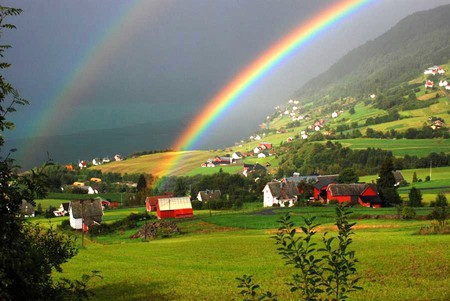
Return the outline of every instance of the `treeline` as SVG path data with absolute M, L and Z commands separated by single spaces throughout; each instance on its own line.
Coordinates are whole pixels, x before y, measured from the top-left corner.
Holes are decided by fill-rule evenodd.
M 137 157 L 145 155 L 161 153 L 174 151 L 171 149 L 158 149 L 156 150 L 151 150 L 137 151 L 132 153 L 127 156 L 127 158 L 130 158 Z
M 286 154 L 281 158 L 277 177 L 287 176 L 291 176 L 294 172 L 298 172 L 303 175 L 322 174 L 338 174 L 343 168 L 353 168 L 359 175 L 374 174 L 378 172 L 378 168 L 386 157 L 393 157 L 392 152 L 380 149 L 370 148 L 363 150 L 352 150 L 349 148 L 343 147 L 341 143 L 328 141 L 324 144 L 320 143 L 309 143 L 301 141 L 296 143 L 292 143 L 286 147 Z
M 434 167 L 443 166 L 448 166 L 450 161 L 450 154 L 440 153 L 432 153 L 423 158 L 408 155 L 403 158 L 394 158 L 392 152 L 380 149 L 372 148 L 368 148 L 364 150 L 353 150 L 343 146 L 338 142 L 327 141 L 326 143 L 309 143 L 301 141 L 285 146 L 286 154 L 281 158 L 277 178 L 291 176 L 294 172 L 298 172 L 303 175 L 322 174 L 339 174 L 344 168 L 351 168 L 356 171 L 359 176 L 373 174 L 377 174 L 379 167 L 386 157 L 390 157 L 394 159 L 396 169 L 423 168 L 429 166 L 431 160 Z
M 264 187 L 273 177 L 266 175 L 262 173 L 254 172 L 245 177 L 239 174 L 231 174 L 223 172 L 210 175 L 199 175 L 187 177 L 166 177 L 161 180 L 162 184 L 157 191 L 151 192 L 156 195 L 168 192 L 174 192 L 176 196 L 183 196 L 190 195 L 193 201 L 194 209 L 211 209 L 215 210 L 236 208 L 240 208 L 244 202 L 257 202 L 261 200 L 262 191 Z M 220 190 L 221 196 L 219 200 L 213 201 L 209 201 L 209 204 L 195 201 L 199 192 L 207 190 Z
M 140 176 L 140 174 L 128 174 L 126 173 L 122 175 L 119 173 L 104 173 L 100 170 L 90 169 L 80 169 L 70 170 L 65 167 L 67 166 L 56 164 L 47 166 L 43 171 L 44 176 L 45 175 L 49 190 L 53 192 L 61 192 L 61 187 L 71 185 L 75 182 L 83 182 L 97 186 L 100 192 L 134 192 L 135 189 L 122 183 L 137 183 Z M 98 178 L 102 180 L 100 183 L 94 181 L 90 182 L 92 178 Z M 152 178 L 152 175 L 146 175 L 147 178 Z

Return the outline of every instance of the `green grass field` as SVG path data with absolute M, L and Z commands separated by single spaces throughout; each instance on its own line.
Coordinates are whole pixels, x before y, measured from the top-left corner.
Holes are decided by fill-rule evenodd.
M 282 210 L 272 215 L 262 215 L 249 212 L 213 213 L 212 217 L 200 211 L 196 218 L 180 221 L 179 226 L 183 234 L 170 238 L 147 241 L 129 238 L 133 230 L 87 241 L 86 247 L 81 249 L 77 256 L 64 265 L 64 272 L 61 276 L 75 279 L 93 270 L 100 270 L 105 279 L 94 281 L 89 288 L 96 294 L 93 300 L 241 300 L 235 278 L 250 273 L 262 287 L 263 291 L 268 290 L 278 294 L 280 300 L 297 300 L 294 294 L 289 293 L 285 282 L 289 281 L 293 270 L 281 261 L 271 236 L 275 233 L 276 221 L 286 210 Z M 421 226 L 429 224 L 429 221 L 412 221 L 372 219 L 368 220 L 356 220 L 354 242 L 352 246 L 360 262 L 358 266 L 364 291 L 352 294 L 351 300 L 448 300 L 450 296 L 449 286 L 450 256 L 448 249 L 448 236 L 440 235 L 420 236 L 415 234 Z M 325 228 L 319 228 L 318 239 L 324 230 L 331 231 L 333 208 L 296 208 L 292 211 L 296 222 L 301 221 L 301 216 L 318 215 Z M 394 208 L 373 209 L 367 208 L 355 208 L 355 214 L 395 214 Z M 125 210 L 105 213 L 105 219 L 110 219 L 110 215 L 120 218 L 131 211 Z
M 381 139 L 360 138 L 356 139 L 335 140 L 341 143 L 344 147 L 348 147 L 352 149 L 367 149 L 368 147 L 375 148 L 379 148 L 392 151 L 393 155 L 399 157 L 407 155 L 414 155 L 420 157 L 424 157 L 433 152 L 440 153 L 440 152 L 449 153 L 450 151 L 450 139 Z

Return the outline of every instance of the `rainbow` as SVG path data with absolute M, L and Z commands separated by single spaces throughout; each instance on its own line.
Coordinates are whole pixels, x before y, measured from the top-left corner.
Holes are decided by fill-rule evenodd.
M 221 115 L 235 105 L 240 98 L 252 85 L 308 42 L 312 40 L 339 22 L 356 12 L 360 9 L 374 0 L 341 0 L 321 11 L 316 15 L 300 25 L 266 51 L 249 65 L 211 99 L 201 112 L 194 119 L 194 120 L 175 142 L 171 148 L 175 150 L 189 150 L 195 147 L 199 140 L 206 135 L 207 131 L 211 128 Z M 182 155 L 172 157 L 166 164 L 165 174 L 172 174 L 177 163 L 184 157 Z

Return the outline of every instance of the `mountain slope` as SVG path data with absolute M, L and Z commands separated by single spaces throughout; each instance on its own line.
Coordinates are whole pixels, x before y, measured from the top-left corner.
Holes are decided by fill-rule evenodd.
M 376 92 L 376 90 L 385 89 L 402 82 L 409 80 L 428 67 L 445 63 L 450 59 L 450 5 L 445 5 L 434 9 L 413 14 L 405 18 L 390 30 L 381 36 L 351 51 L 324 73 L 311 80 L 295 93 L 294 97 L 302 101 L 321 100 L 343 97 L 350 95 L 357 96 Z

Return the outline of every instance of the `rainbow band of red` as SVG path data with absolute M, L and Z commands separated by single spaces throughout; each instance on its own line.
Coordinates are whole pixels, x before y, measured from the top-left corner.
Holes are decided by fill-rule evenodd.
M 203 110 L 196 116 L 194 120 L 174 144 L 172 148 L 176 150 L 183 150 L 192 149 L 199 140 L 205 135 L 207 131 L 220 116 L 224 112 L 235 104 L 243 93 L 260 78 L 267 73 L 284 59 L 303 45 L 341 20 L 355 12 L 360 8 L 373 1 L 371 0 L 344 0 L 338 2 L 322 11 L 314 17 L 303 23 L 297 28 L 269 49 L 254 61 L 213 98 Z

